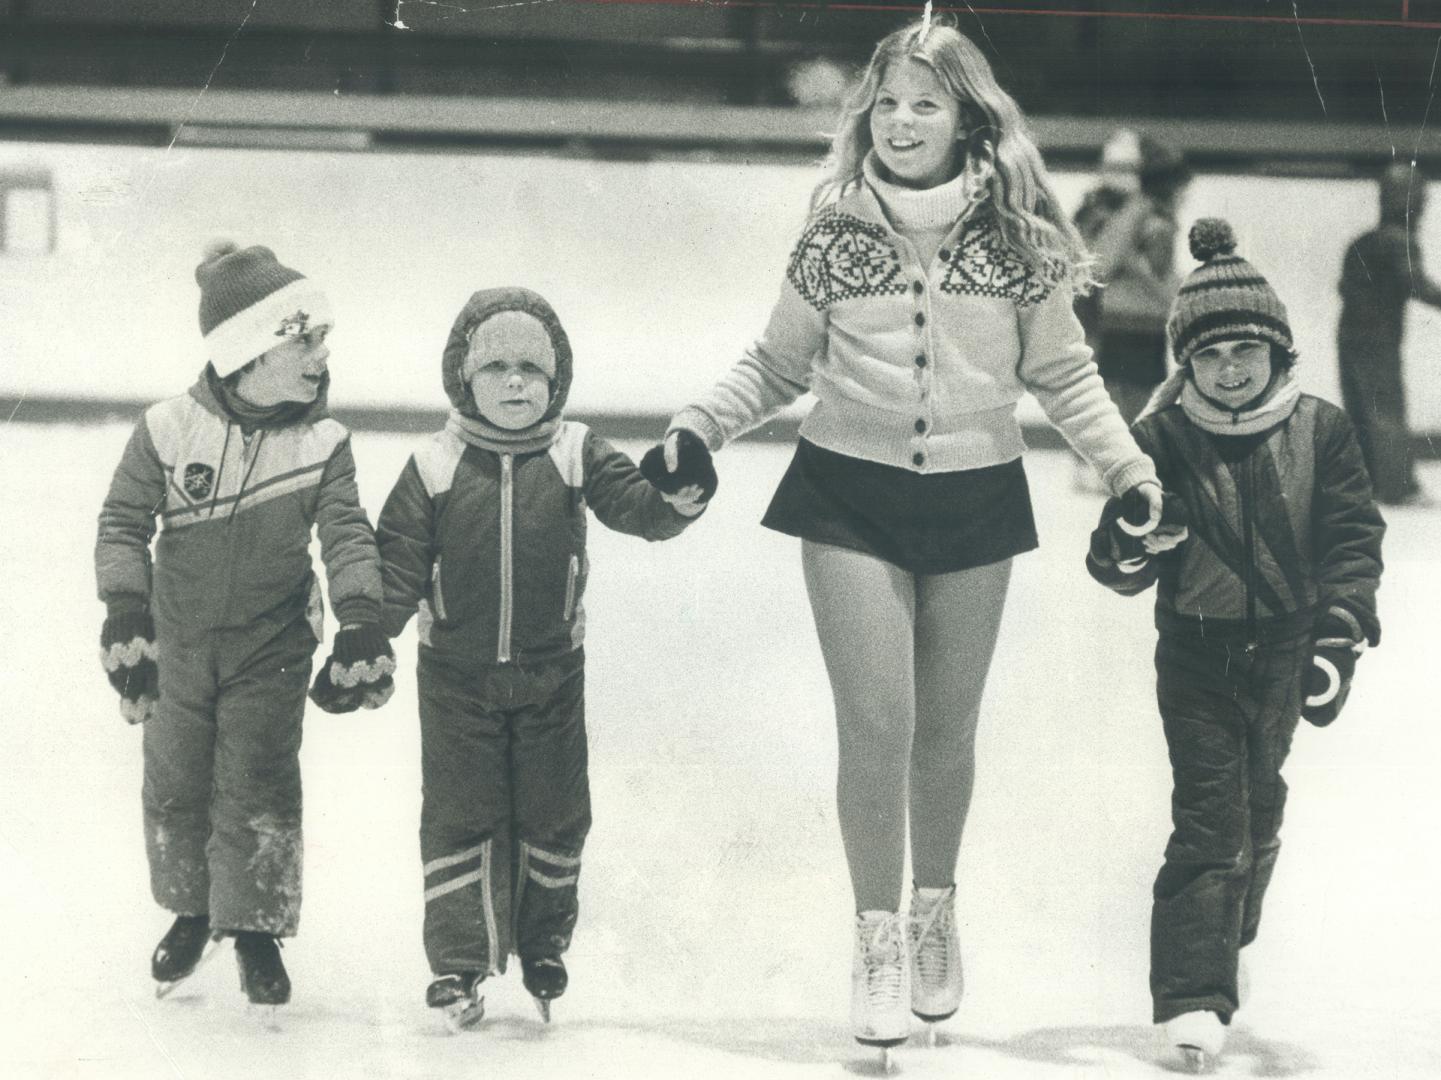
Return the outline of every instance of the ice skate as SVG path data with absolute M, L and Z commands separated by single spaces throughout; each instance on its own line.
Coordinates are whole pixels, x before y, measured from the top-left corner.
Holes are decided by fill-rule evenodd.
M 156 982 L 156 998 L 164 998 L 179 984 L 195 972 L 216 950 L 218 943 L 211 937 L 208 915 L 179 915 L 152 954 L 152 976 Z
M 935 1025 L 953 1015 L 958 1009 L 963 993 L 963 979 L 959 943 L 954 913 L 955 889 L 953 885 L 945 889 L 918 889 L 913 893 L 907 926 L 910 958 L 911 1012 L 927 1024 L 927 1045 L 935 1046 Z
M 280 955 L 280 942 L 270 934 L 252 931 L 239 931 L 234 934 L 234 945 L 242 988 L 254 1012 L 269 1024 L 274 1024 L 279 1006 L 289 1002 L 291 991 L 291 984 Z
M 1193 1073 L 1205 1072 L 1214 1067 L 1223 1047 L 1225 1039 L 1225 1028 L 1217 1014 L 1207 1010 L 1199 1010 L 1183 1014 L 1165 1022 L 1166 1038 L 1178 1051 L 1186 1068 Z
M 851 1018 L 853 1035 L 860 1044 L 881 1049 L 880 1063 L 887 1072 L 891 1066 L 890 1048 L 906 1041 L 909 1035 L 910 973 L 907 957 L 906 920 L 899 912 L 867 911 L 857 915 L 852 977 Z
M 437 977 L 428 987 L 426 995 L 427 1006 L 442 1011 L 446 1023 L 452 1032 L 474 1029 L 484 1017 L 484 999 L 479 990 L 484 978 L 484 973 L 467 972 L 447 974 Z
M 568 976 L 563 961 L 558 957 L 546 957 L 526 958 L 521 959 L 524 987 L 532 996 L 544 1022 L 549 1023 L 551 1019 L 550 1002 L 564 993 L 568 983 Z

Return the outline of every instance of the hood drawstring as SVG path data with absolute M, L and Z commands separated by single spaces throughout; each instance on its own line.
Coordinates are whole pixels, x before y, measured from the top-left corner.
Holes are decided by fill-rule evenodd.
M 231 512 L 228 520 L 232 520 L 237 512 L 249 479 L 257 462 L 266 433 L 266 429 L 262 428 L 257 431 L 256 439 L 255 452 L 244 474 Z
M 209 517 L 213 518 L 216 508 L 228 451 L 228 446 L 233 425 L 232 421 L 227 419 L 225 438 L 223 443 L 221 459 L 213 489 Z

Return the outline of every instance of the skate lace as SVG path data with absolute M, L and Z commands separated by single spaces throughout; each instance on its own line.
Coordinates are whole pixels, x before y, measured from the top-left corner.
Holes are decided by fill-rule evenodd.
M 950 975 L 950 951 L 948 944 L 954 932 L 953 901 L 948 896 L 935 902 L 928 911 L 924 910 L 914 915 L 911 920 L 912 952 L 915 972 L 926 985 L 945 985 Z
M 867 999 L 873 1007 L 881 1007 L 900 1000 L 903 977 L 905 936 L 901 919 L 897 917 L 881 921 L 867 939 L 863 939 L 863 961 Z

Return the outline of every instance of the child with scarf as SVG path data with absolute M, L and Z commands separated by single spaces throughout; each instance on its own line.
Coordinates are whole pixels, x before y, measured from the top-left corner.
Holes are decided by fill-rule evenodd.
M 1179 369 L 1162 384 L 1132 430 L 1168 491 L 1183 505 L 1190 535 L 1177 530 L 1167 551 L 1160 538 L 1133 539 L 1120 524 L 1120 500 L 1107 502 L 1086 563 L 1093 577 L 1125 596 L 1157 584 L 1157 696 L 1173 771 L 1173 830 L 1153 892 L 1150 975 L 1154 1020 L 1193 1066 L 1216 1057 L 1238 1006 L 1239 951 L 1256 938 L 1263 898 L 1277 859 L 1286 786 L 1280 772 L 1300 717 L 1322 727 L 1335 719 L 1346 699 L 1359 653 L 1380 640 L 1376 606 L 1384 528 L 1351 423 L 1340 409 L 1300 391 L 1293 367 L 1296 357 L 1285 307 L 1264 277 L 1235 252 L 1235 239 L 1225 221 L 1204 219 L 1191 228 L 1190 250 L 1203 265 L 1188 276 L 1173 306 L 1167 330 Z
M 584 707 L 584 592 L 587 578 L 586 507 L 611 529 L 657 541 L 677 536 L 702 511 L 710 493 L 695 485 L 665 496 L 646 481 L 631 460 L 582 424 L 561 419 L 572 378 L 572 348 L 553 308 L 539 295 L 517 287 L 476 292 L 454 322 L 442 359 L 443 383 L 453 409 L 446 426 L 412 455 L 382 510 L 377 527 L 384 581 L 383 628 L 394 638 L 418 610 L 423 792 L 421 835 L 425 893 L 424 943 L 433 974 L 426 1001 L 457 1028 L 473 1027 L 484 1015 L 479 988 L 487 975 L 503 973 L 510 952 L 520 956 L 524 983 L 548 1020 L 550 1003 L 568 984 L 563 959 L 578 915 L 577 882 L 590 816 Z

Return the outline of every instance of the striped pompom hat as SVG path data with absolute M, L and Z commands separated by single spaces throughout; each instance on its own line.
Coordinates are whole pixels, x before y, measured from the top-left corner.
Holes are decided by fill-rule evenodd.
M 1194 257 L 1203 264 L 1186 277 L 1173 304 L 1167 330 L 1177 364 L 1186 366 L 1196 351 L 1219 340 L 1252 337 L 1277 344 L 1294 357 L 1295 349 L 1285 306 L 1265 278 L 1249 262 L 1235 254 L 1236 241 L 1230 225 L 1219 217 L 1196 220 L 1189 232 L 1189 246 Z
M 289 337 L 302 335 L 319 326 L 333 326 L 334 318 L 327 296 L 303 274 L 280 264 L 271 250 L 260 245 L 241 249 L 228 239 L 209 243 L 194 274 L 201 289 L 199 320 L 209 360 L 220 377 L 227 377 Z

